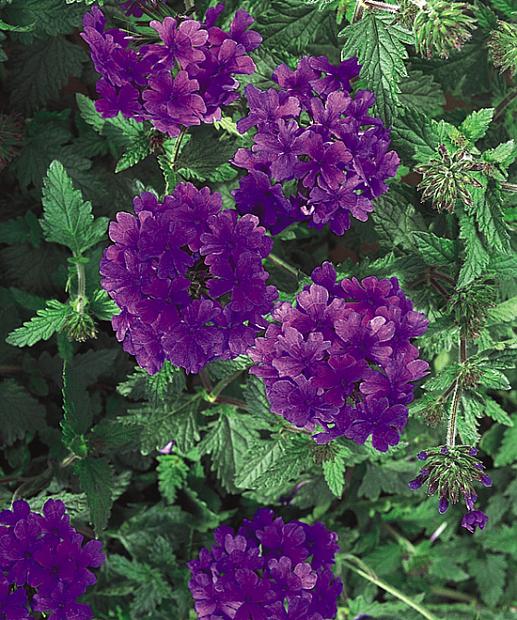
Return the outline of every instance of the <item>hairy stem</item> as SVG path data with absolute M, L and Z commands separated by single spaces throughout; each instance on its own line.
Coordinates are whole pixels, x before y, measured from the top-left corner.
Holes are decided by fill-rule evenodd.
M 461 398 L 461 380 L 459 376 L 455 381 L 454 386 L 452 400 L 447 429 L 447 434 L 446 445 L 449 447 L 454 447 L 455 445 L 457 430 L 457 419 L 459 406 Z M 467 341 L 465 336 L 461 334 L 459 346 L 459 361 L 462 366 L 467 359 Z
M 504 190 L 512 192 L 517 192 L 517 184 L 515 184 L 507 182 L 502 182 L 501 184 L 501 188 Z
M 366 571 L 356 567 L 352 563 L 345 560 L 344 564 L 347 568 L 363 578 L 364 579 L 369 581 L 385 591 L 389 593 L 416 611 L 422 616 L 428 620 L 439 620 L 431 612 L 408 596 L 386 582 L 377 577 L 373 571 Z M 351 560 L 357 562 L 357 558 L 348 555 L 345 557 Z
M 87 301 L 86 292 L 86 281 L 84 264 L 80 262 L 76 262 L 77 284 L 77 302 L 76 309 L 79 314 L 83 314 L 85 306 Z
M 384 11 L 392 13 L 398 13 L 400 10 L 400 6 L 396 4 L 385 3 L 378 0 L 360 0 L 360 4 L 367 8 L 371 8 L 371 9 Z
M 517 88 L 506 95 L 497 106 L 495 110 L 493 120 L 496 121 L 500 119 L 504 113 L 508 106 L 510 106 L 517 97 Z
M 270 253 L 267 258 L 272 262 L 298 278 L 299 274 L 298 268 L 297 269 L 286 262 L 274 254 Z

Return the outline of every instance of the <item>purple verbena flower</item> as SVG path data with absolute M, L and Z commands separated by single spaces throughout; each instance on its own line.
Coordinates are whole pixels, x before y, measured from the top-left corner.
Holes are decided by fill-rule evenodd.
M 140 365 L 151 373 L 157 372 L 166 359 L 190 372 L 197 372 L 209 362 L 218 359 L 229 359 L 243 353 L 252 344 L 258 330 L 266 326 L 264 315 L 268 314 L 277 295 L 276 289 L 266 283 L 268 276 L 261 263 L 270 251 L 272 243 L 256 217 L 248 214 L 241 217 L 233 210 L 222 210 L 221 195 L 211 193 L 207 187 L 199 190 L 189 183 L 181 183 L 160 203 L 153 194 L 143 193 L 133 201 L 136 214 L 120 213 L 110 227 L 110 236 L 114 244 L 108 247 L 101 262 L 102 285 L 123 311 L 113 319 L 113 326 L 126 351 L 134 355 Z
M 418 351 L 411 342 L 412 332 L 403 331 L 404 317 L 411 313 L 416 314 L 425 322 L 424 316 L 415 312 L 394 278 L 390 280 L 365 279 L 336 281 L 336 271 L 330 263 L 325 263 L 312 273 L 313 283 L 298 294 L 294 307 L 286 303 L 277 305 L 273 313 L 274 322 L 270 324 L 263 337 L 257 338 L 249 353 L 255 364 L 251 371 L 264 380 L 272 410 L 286 418 L 291 424 L 312 431 L 324 430 L 314 437 L 321 443 L 343 435 L 361 444 L 371 437 L 373 446 L 380 451 L 386 451 L 391 446 L 396 445 L 407 422 L 407 406 L 413 398 L 413 383 L 427 373 L 428 364 L 418 358 Z M 384 315 L 387 307 L 400 310 L 399 321 L 389 321 Z M 368 299 L 367 291 L 374 291 L 373 299 Z
M 342 589 L 342 582 L 333 576 L 332 570 L 335 554 L 338 549 L 336 534 L 327 530 L 321 523 L 310 525 L 295 521 L 286 523 L 269 509 L 260 509 L 252 520 L 245 520 L 237 533 L 227 526 L 220 526 L 214 533 L 214 544 L 211 549 L 202 549 L 198 558 L 189 563 L 191 574 L 189 585 L 195 604 L 196 613 L 200 619 L 241 620 L 323 620 L 334 618 L 337 612 L 336 603 Z
M 229 104 L 238 97 L 236 75 L 253 73 L 256 67 L 248 54 L 261 43 L 261 35 L 249 29 L 254 20 L 243 10 L 237 11 L 228 33 L 215 26 L 215 22 L 222 9 L 210 9 L 205 23 L 190 19 L 178 19 L 167 16 L 162 21 L 152 20 L 149 25 L 156 31 L 156 40 L 142 45 L 138 37 L 116 28 L 106 30 L 106 18 L 97 6 L 84 16 L 84 30 L 81 35 L 90 48 L 95 69 L 102 76 L 96 89 L 101 97 L 95 104 L 102 117 L 109 118 L 121 113 L 140 122 L 149 120 L 158 131 L 176 136 L 183 128 L 220 118 L 222 106 Z M 157 0 L 130 1 L 122 5 L 128 13 L 137 17 L 142 14 L 142 4 L 157 5 Z
M 93 539 L 83 546 L 83 537 L 72 527 L 63 502 L 50 499 L 43 505 L 43 515 L 31 511 L 29 504 L 22 500 L 15 501 L 12 510 L 3 510 L 0 515 L 0 620 L 23 620 L 33 617 L 31 611 L 44 613 L 46 618 L 57 620 L 90 620 L 93 616 L 90 606 L 76 602 L 97 579 L 90 569 L 99 568 L 105 560 L 101 543 Z
M 280 88 L 263 91 L 251 85 L 245 89 L 250 113 L 237 123 L 241 133 L 256 127 L 251 149 L 239 149 L 232 163 L 249 171 L 241 178 L 239 190 L 234 193 L 239 211 L 255 213 L 273 233 L 295 221 L 307 221 L 311 227 L 322 228 L 327 225 L 334 234 L 341 235 L 350 228 L 351 217 L 365 222 L 373 208 L 373 199 L 387 191 L 386 180 L 395 174 L 399 161 L 395 152 L 389 150 L 390 134 L 379 119 L 368 116 L 367 112 L 374 102 L 374 96 L 367 91 L 358 91 L 355 96 L 351 94 L 350 80 L 358 76 L 359 66 L 355 58 L 347 60 L 334 67 L 325 57 L 303 57 L 295 70 L 281 64 L 272 75 Z M 257 204 L 247 198 L 246 190 L 252 170 L 257 170 L 276 180 L 277 200 Z M 292 205 L 288 210 L 278 193 L 279 189 L 283 194 L 283 198 Z M 293 179 L 297 181 L 293 188 Z

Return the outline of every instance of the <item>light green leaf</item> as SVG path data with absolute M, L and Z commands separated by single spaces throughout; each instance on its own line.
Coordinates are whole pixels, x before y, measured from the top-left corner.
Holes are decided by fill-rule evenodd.
M 500 449 L 499 450 L 495 459 L 495 463 L 496 467 L 503 467 L 511 464 L 517 461 L 517 415 L 513 415 L 512 418 L 514 425 L 506 430 L 504 434 Z
M 507 560 L 501 555 L 489 554 L 484 557 L 476 559 L 470 563 L 470 571 L 474 576 L 477 583 L 482 600 L 488 605 L 492 607 L 496 605 L 502 596 L 505 583 L 507 564 Z
M 441 266 L 454 264 L 456 255 L 455 241 L 444 237 L 438 237 L 432 233 L 424 232 L 415 232 L 414 236 L 417 248 L 424 261 L 429 265 Z
M 345 481 L 344 477 L 345 469 L 345 463 L 343 457 L 338 453 L 334 455 L 332 459 L 323 461 L 322 466 L 325 480 L 330 490 L 337 498 L 341 498 L 344 489 Z
M 373 11 L 368 13 L 359 21 L 346 27 L 341 34 L 344 39 L 344 46 L 342 52 L 342 59 L 357 56 L 362 67 L 361 77 L 366 83 L 367 87 L 375 91 L 377 99 L 375 108 L 386 123 L 390 124 L 395 113 L 400 104 L 400 81 L 408 76 L 405 64 L 408 55 L 405 45 L 413 43 L 413 35 L 401 25 L 394 20 L 392 16 Z
M 174 503 L 178 490 L 182 487 L 186 480 L 189 469 L 187 465 L 181 457 L 175 454 L 163 455 L 157 457 L 158 464 L 157 469 L 159 489 L 163 497 L 170 503 Z
M 86 493 L 90 514 L 91 521 L 97 533 L 101 532 L 106 526 L 110 515 L 113 498 L 114 477 L 112 468 L 107 459 L 88 457 L 77 462 L 75 466 L 75 471 L 79 478 L 80 484 L 82 491 Z
M 100 241 L 105 235 L 108 220 L 104 217 L 94 220 L 91 203 L 83 200 L 81 192 L 73 187 L 72 182 L 62 164 L 56 160 L 50 164 L 44 184 L 42 201 L 44 209 L 43 219 L 41 223 L 46 240 L 67 246 L 75 256 L 79 256 L 85 251 Z
M 60 332 L 63 328 L 67 319 L 72 313 L 71 307 L 56 300 L 49 300 L 44 308 L 37 311 L 36 315 L 22 326 L 16 329 L 7 337 L 6 342 L 11 345 L 20 347 L 27 346 L 32 346 L 41 340 L 47 340 L 53 335 Z
M 486 133 L 494 115 L 494 108 L 487 108 L 472 112 L 460 125 L 460 130 L 471 142 L 475 142 L 483 137 Z

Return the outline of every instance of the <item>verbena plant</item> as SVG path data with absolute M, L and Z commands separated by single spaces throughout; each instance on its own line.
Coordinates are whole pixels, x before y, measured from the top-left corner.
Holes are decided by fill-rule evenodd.
M 224 8 L 209 1 L 0 0 L 2 106 L 0 112 L 2 314 L 0 348 L 0 523 L 0 618 L 109 619 L 280 618 L 508 620 L 515 616 L 517 537 L 512 526 L 517 504 L 514 370 L 516 258 L 512 246 L 516 191 L 517 11 L 510 1 L 404 0 L 399 4 L 370 0 L 227 0 Z

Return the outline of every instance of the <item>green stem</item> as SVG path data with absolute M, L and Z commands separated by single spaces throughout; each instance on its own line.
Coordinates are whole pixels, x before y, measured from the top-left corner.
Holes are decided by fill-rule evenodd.
M 268 254 L 268 259 L 272 262 L 285 270 L 293 275 L 298 279 L 299 275 L 299 270 L 289 264 L 274 254 Z
M 396 4 L 385 3 L 378 0 L 360 0 L 360 3 L 364 5 L 365 7 L 370 8 L 376 10 L 380 10 L 392 13 L 398 13 L 400 10 L 400 6 Z
M 345 561 L 344 564 L 347 568 L 358 575 L 374 584 L 378 587 L 389 593 L 416 611 L 421 615 L 428 620 L 438 620 L 437 617 L 421 605 L 399 590 L 377 577 L 373 571 L 366 572 L 360 568 L 357 568 L 349 562 Z M 353 556 L 345 556 L 352 561 L 357 562 L 358 559 Z
M 507 182 L 502 182 L 501 184 L 501 188 L 504 190 L 512 192 L 517 192 L 517 184 L 515 184 Z
M 447 429 L 447 434 L 446 445 L 449 447 L 454 447 L 455 445 L 457 430 L 457 419 L 459 406 L 461 398 L 461 380 L 459 376 L 455 381 L 451 406 Z M 462 366 L 467 359 L 467 341 L 464 335 L 461 334 L 459 346 L 459 361 Z
M 86 296 L 86 281 L 84 264 L 81 262 L 76 262 L 77 284 L 77 304 L 76 309 L 79 314 L 83 314 L 87 299 Z

